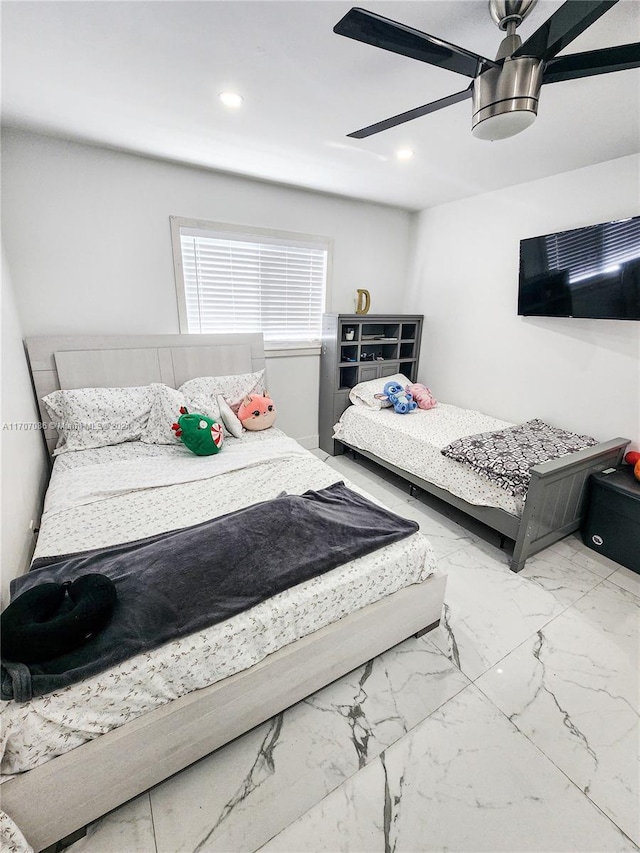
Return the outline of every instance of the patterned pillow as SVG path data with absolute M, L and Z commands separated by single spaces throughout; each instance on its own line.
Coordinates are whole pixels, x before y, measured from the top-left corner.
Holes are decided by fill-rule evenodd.
M 208 398 L 203 395 L 188 397 L 180 391 L 159 383 L 155 383 L 151 386 L 153 394 L 153 402 L 146 427 L 141 437 L 142 442 L 147 444 L 172 445 L 182 443 L 171 428 L 179 417 L 181 407 L 185 407 L 191 412 L 196 412 L 212 418 L 221 423 L 221 413 L 216 401 Z
M 54 391 L 42 399 L 61 437 L 53 455 L 71 451 L 102 447 L 141 439 L 151 410 L 153 396 L 151 385 L 125 388 L 86 388 Z
M 523 424 L 501 430 L 466 436 L 455 441 L 442 449 L 442 455 L 466 464 L 515 496 L 525 496 L 529 484 L 531 467 L 596 444 L 597 440 L 589 436 L 577 434 L 553 427 L 538 419 L 534 419 Z
M 352 388 L 349 394 L 350 401 L 355 405 L 359 405 L 378 410 L 384 407 L 390 407 L 391 403 L 387 400 L 376 399 L 375 395 L 383 393 L 386 382 L 396 382 L 404 387 L 410 383 L 410 379 L 400 373 L 395 375 L 383 377 L 377 379 L 364 382 L 358 384 Z
M 188 397 L 200 396 L 215 401 L 216 395 L 222 395 L 234 413 L 236 413 L 244 397 L 253 393 L 262 395 L 266 391 L 265 382 L 265 369 L 251 373 L 233 375 L 200 377 L 189 380 L 182 385 L 179 390 Z

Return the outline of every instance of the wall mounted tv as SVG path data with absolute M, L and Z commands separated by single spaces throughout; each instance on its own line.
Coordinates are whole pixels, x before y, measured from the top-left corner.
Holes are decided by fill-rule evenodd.
M 520 259 L 518 315 L 530 316 L 640 320 L 640 216 L 522 240 L 520 244 Z

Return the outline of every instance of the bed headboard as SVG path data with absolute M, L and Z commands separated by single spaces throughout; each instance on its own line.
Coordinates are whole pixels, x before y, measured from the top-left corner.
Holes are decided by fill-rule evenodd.
M 29 337 L 24 341 L 42 424 L 51 422 L 42 401 L 43 397 L 55 390 L 88 387 L 127 387 L 160 382 L 176 389 L 189 379 L 199 376 L 232 374 L 252 372 L 265 368 L 264 347 L 262 333 L 249 334 L 195 335 L 50 336 Z M 52 427 L 43 431 L 48 451 L 52 454 L 58 439 L 57 431 Z

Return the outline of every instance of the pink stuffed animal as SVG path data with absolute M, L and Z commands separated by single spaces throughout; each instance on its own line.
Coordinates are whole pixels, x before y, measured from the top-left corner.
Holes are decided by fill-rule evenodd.
M 411 394 L 418 405 L 419 408 L 427 410 L 437 406 L 437 401 L 433 395 L 429 388 L 419 383 L 414 383 L 406 386 L 405 391 Z
M 272 426 L 276 418 L 276 407 L 266 391 L 263 396 L 256 394 L 252 394 L 245 397 L 238 410 L 237 416 L 245 429 L 252 431 L 258 431 L 266 429 Z

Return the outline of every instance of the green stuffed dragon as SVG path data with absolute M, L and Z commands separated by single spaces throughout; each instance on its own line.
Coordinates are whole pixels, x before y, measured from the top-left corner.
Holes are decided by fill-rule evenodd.
M 224 438 L 222 426 L 213 419 L 201 414 L 189 413 L 186 407 L 181 407 L 179 420 L 171 426 L 177 436 L 191 452 L 197 455 L 202 456 L 217 454 L 221 449 Z

